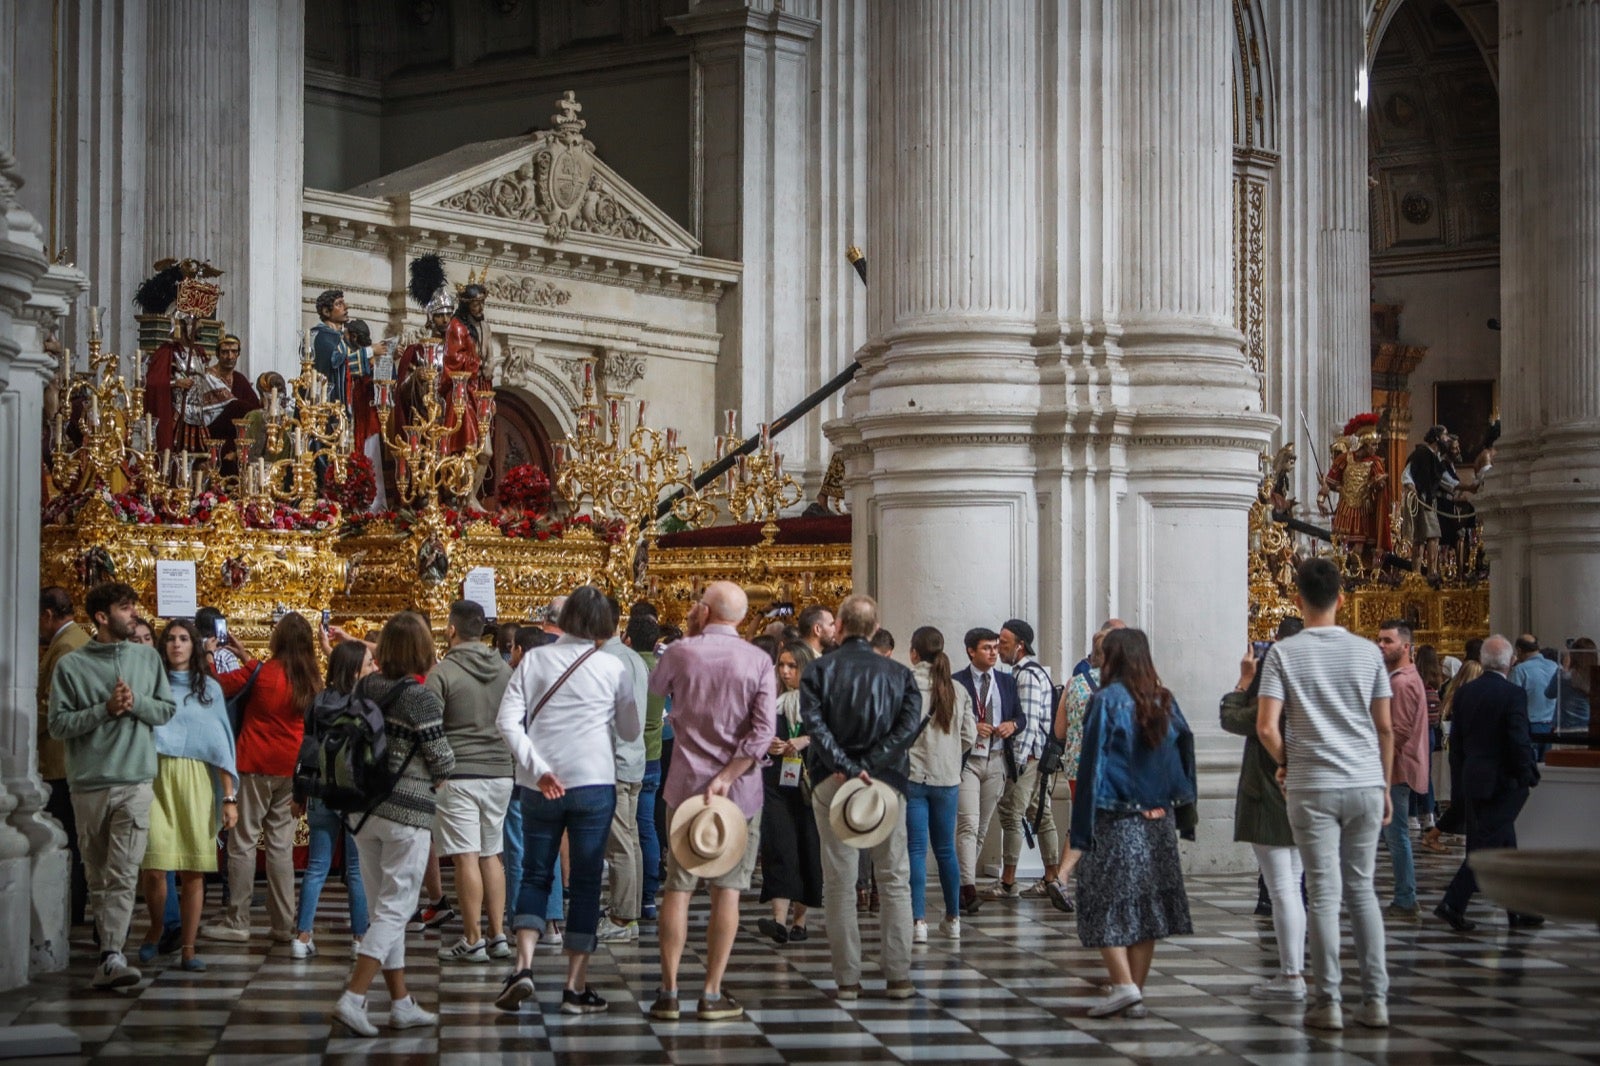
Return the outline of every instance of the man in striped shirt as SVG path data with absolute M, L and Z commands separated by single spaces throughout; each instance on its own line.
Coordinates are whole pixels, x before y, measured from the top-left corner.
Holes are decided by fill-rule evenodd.
M 1384 928 L 1373 881 L 1378 836 L 1393 814 L 1389 786 L 1395 745 L 1390 714 L 1391 686 L 1383 658 L 1376 646 L 1335 624 L 1343 594 L 1341 572 L 1329 559 L 1311 559 L 1300 566 L 1296 579 L 1305 630 L 1274 645 L 1262 663 L 1258 705 L 1257 736 L 1280 767 L 1277 775 L 1286 788 L 1289 818 L 1303 860 L 1309 898 L 1310 956 L 1319 989 L 1306 1008 L 1304 1024 L 1312 1028 L 1342 1030 L 1339 952 L 1339 914 L 1341 894 L 1350 911 L 1364 999 L 1355 1020 L 1371 1028 L 1388 1026 Z
M 1000 656 L 1011 668 L 1016 684 L 1022 724 L 1012 739 L 1012 750 L 1019 776 L 1009 784 L 998 807 L 1002 828 L 1002 875 L 993 893 L 1000 896 L 1045 896 L 1048 885 L 1057 879 L 1060 843 L 1050 802 L 1044 803 L 1036 828 L 1039 852 L 1045 865 L 1044 878 L 1022 891 L 1015 886 L 1016 869 L 1024 843 L 1023 821 L 1036 802 L 1038 787 L 1038 760 L 1054 715 L 1052 679 L 1047 669 L 1035 657 L 1034 632 L 1030 624 L 1017 618 L 1004 622 L 999 639 Z

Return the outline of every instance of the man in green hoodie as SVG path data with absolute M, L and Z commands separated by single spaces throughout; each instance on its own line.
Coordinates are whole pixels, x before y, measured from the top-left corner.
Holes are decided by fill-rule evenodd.
M 85 605 L 97 629 L 95 640 L 59 659 L 52 676 L 47 726 L 51 736 L 65 743 L 66 771 L 101 949 L 101 962 L 91 984 L 98 989 L 137 985 L 142 974 L 126 962 L 123 951 L 134 908 L 139 870 L 145 853 L 157 760 L 152 728 L 170 721 L 176 709 L 162 660 L 154 648 L 131 642 L 137 610 L 137 592 L 124 583 L 103 583 L 90 590 Z
M 514 954 L 504 933 L 506 880 L 502 860 L 505 818 L 513 786 L 512 756 L 496 725 L 496 717 L 512 673 L 496 648 L 481 642 L 488 625 L 483 608 L 475 601 L 463 600 L 452 603 L 446 629 L 448 651 L 429 674 L 425 685 L 439 695 L 444 704 L 444 731 L 456 761 L 448 782 L 436 789 L 437 810 L 433 829 L 435 852 L 452 859 L 465 935 L 437 952 L 441 961 L 486 964 L 490 958 L 506 958 Z M 483 911 L 488 910 L 488 938 L 483 939 L 479 922 Z

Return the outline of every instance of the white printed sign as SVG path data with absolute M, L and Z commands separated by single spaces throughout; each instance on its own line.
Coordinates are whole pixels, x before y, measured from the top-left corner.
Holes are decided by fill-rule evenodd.
M 196 564 L 192 561 L 157 560 L 155 564 L 157 607 L 156 614 L 164 618 L 192 618 L 198 613 Z
M 491 567 L 475 567 L 468 571 L 463 582 L 463 599 L 478 603 L 482 608 L 487 619 L 494 619 L 498 618 L 495 584 L 495 570 Z

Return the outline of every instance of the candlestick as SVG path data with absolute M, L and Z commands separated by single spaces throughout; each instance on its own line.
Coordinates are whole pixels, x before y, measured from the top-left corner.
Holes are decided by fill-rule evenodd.
M 770 443 L 769 432 L 769 423 L 763 422 L 759 424 L 759 430 L 762 448 L 764 449 L 768 447 Z
M 727 436 L 732 437 L 736 436 L 736 420 L 737 414 L 736 410 L 728 409 L 724 411 Z
M 678 429 L 669 427 L 666 431 L 666 447 L 668 451 L 675 451 L 677 447 L 678 435 Z
M 102 339 L 101 322 L 106 308 L 98 306 L 91 306 L 89 310 L 90 314 L 90 341 L 98 341 Z
M 637 426 L 643 426 L 646 421 L 646 417 L 647 401 L 640 399 L 637 403 Z

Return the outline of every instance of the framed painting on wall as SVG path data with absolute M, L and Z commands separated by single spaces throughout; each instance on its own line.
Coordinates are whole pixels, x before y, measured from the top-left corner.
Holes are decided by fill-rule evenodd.
M 1460 438 L 1463 456 L 1470 460 L 1482 447 L 1488 428 L 1498 415 L 1497 381 L 1493 380 L 1437 381 L 1434 386 L 1434 424 L 1443 425 Z

